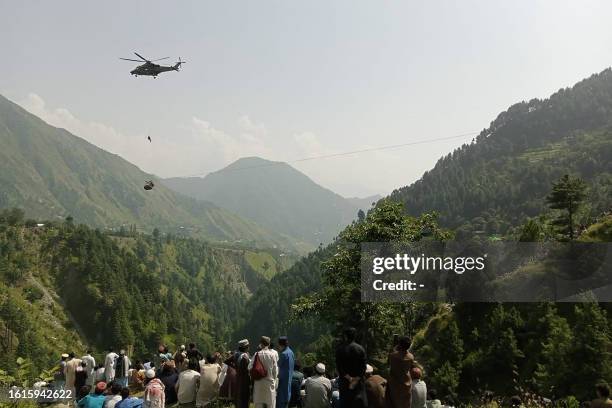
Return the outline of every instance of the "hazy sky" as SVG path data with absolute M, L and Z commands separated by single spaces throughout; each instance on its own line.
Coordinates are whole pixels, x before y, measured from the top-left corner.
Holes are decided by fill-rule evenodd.
M 240 1 L 16 1 L 0 0 L 0 93 L 45 119 L 133 162 L 145 170 L 164 177 L 201 174 L 221 168 L 239 157 L 256 155 L 282 162 L 312 156 L 449 136 L 484 129 L 497 114 L 515 102 L 544 96 L 612 65 L 612 1 L 468 1 L 320 1 L 316 0 Z M 295 166 L 324 186 L 348 197 L 387 192 L 416 180 L 443 155 L 470 138 L 404 148 L 300 163 Z M 156 79 L 129 76 L 135 64 L 117 58 L 132 58 L 134 50 L 149 58 L 171 57 L 170 63 L 180 56 L 188 62 L 181 71 L 162 74 Z M 148 133 L 153 139 L 151 146 L 144 141 Z

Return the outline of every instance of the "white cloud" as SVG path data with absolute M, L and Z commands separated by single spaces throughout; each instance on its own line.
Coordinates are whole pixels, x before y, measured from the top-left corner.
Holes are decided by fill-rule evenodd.
M 263 123 L 255 121 L 247 115 L 237 118 L 235 133 L 216 128 L 209 120 L 194 116 L 187 123 L 177 126 L 177 133 L 170 138 L 154 137 L 153 144 L 146 143 L 146 134 L 126 134 L 107 124 L 80 119 L 67 109 L 50 107 L 41 96 L 31 92 L 21 104 L 27 110 L 54 126 L 63 128 L 106 150 L 119 155 L 148 172 L 164 177 L 202 175 L 219 169 L 242 157 L 257 156 L 273 160 L 286 161 L 312 177 L 315 181 L 344 195 L 364 195 L 391 190 L 389 183 L 397 169 L 406 166 L 405 156 L 397 152 L 380 152 L 299 162 L 292 162 L 298 159 L 333 154 L 340 151 L 327 147 L 314 132 L 307 131 L 296 133 L 290 137 L 272 134 Z M 385 163 L 384 168 L 373 169 L 373 163 Z M 360 150 L 371 146 L 351 146 L 351 150 Z
M 43 98 L 35 93 L 30 93 L 25 100 L 21 104 L 24 108 L 53 126 L 65 129 L 104 149 L 117 154 L 125 153 L 126 145 L 124 136 L 111 126 L 92 121 L 83 121 L 75 117 L 68 109 L 62 108 L 49 108 Z
M 331 152 L 327 149 L 326 149 L 315 134 L 311 132 L 304 132 L 293 135 L 293 139 L 299 152 L 304 154 L 308 157 L 328 154 Z

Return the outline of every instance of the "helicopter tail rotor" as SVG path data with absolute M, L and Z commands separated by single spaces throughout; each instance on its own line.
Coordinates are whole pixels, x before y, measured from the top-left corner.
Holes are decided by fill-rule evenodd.
M 186 63 L 186 61 L 182 61 L 180 57 L 179 58 L 179 59 L 173 67 L 176 71 L 179 71 L 180 66 L 185 63 Z

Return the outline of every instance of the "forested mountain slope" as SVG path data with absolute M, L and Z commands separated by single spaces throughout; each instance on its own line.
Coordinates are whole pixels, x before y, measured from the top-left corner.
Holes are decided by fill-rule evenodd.
M 191 197 L 212 202 L 241 216 L 279 233 L 298 238 L 311 244 L 311 248 L 323 243 L 329 243 L 342 228 L 356 218 L 358 210 L 363 207 L 363 203 L 347 199 L 317 184 L 308 177 L 286 163 L 274 162 L 256 157 L 249 157 L 240 159 L 226 167 L 203 178 L 173 178 L 164 180 L 165 184 L 176 191 Z M 362 209 L 367 210 L 371 205 L 371 201 Z
M 30 217 L 50 219 L 63 219 L 70 215 L 77 221 L 93 226 L 118 229 L 122 225 L 135 225 L 149 232 L 155 227 L 168 231 L 180 232 L 213 240 L 240 241 L 244 243 L 256 243 L 261 246 L 271 246 L 277 244 L 288 244 L 288 240 L 209 202 L 198 201 L 173 192 L 160 183 L 151 191 L 144 191 L 143 182 L 155 178 L 116 155 L 107 152 L 64 130 L 52 127 L 0 95 L 0 208 L 18 207 L 24 209 Z
M 403 203 L 406 211 L 413 216 L 434 210 L 438 211 L 441 224 L 456 229 L 458 238 L 475 232 L 491 235 L 508 233 L 523 223 L 526 217 L 545 215 L 548 211 L 545 198 L 550 191 L 553 182 L 568 171 L 586 179 L 589 188 L 585 205 L 579 220 L 588 225 L 600 214 L 612 206 L 612 71 L 608 69 L 581 82 L 570 89 L 561 90 L 549 99 L 516 104 L 500 115 L 474 142 L 440 159 L 436 166 L 413 185 L 396 190 L 389 198 Z M 282 275 L 274 278 L 270 284 L 260 288 L 246 305 L 250 314 L 244 321 L 258 320 L 258 326 L 245 327 L 249 334 L 273 332 L 284 327 L 298 337 L 293 339 L 301 344 L 309 344 L 316 336 L 310 322 L 300 320 L 292 323 L 288 321 L 291 305 L 297 297 L 308 294 L 320 287 L 321 263 L 334 254 L 335 244 L 306 258 Z M 263 321 L 256 314 L 265 309 L 271 318 Z M 277 295 L 281 286 L 289 295 Z
M 409 186 L 398 189 L 390 195 L 391 199 L 404 203 L 408 213 L 415 215 L 425 211 L 438 211 L 443 225 L 455 228 L 462 227 L 468 231 L 480 231 L 489 234 L 504 233 L 510 227 L 545 210 L 544 198 L 552 182 L 568 172 L 588 181 L 591 186 L 589 205 L 585 215 L 594 216 L 611 207 L 612 184 L 612 69 L 607 69 L 568 88 L 559 90 L 548 99 L 517 103 L 501 114 L 471 143 L 440 159 L 433 169 L 425 173 L 421 179 Z
M 153 236 L 133 232 L 111 235 L 69 222 L 56 223 L 25 221 L 19 210 L 0 211 L 0 327 L 7 329 L 0 334 L 4 348 L 5 363 L 14 361 L 16 356 L 31 358 L 43 368 L 57 358 L 57 350 L 80 349 L 76 334 L 80 334 L 81 342 L 102 350 L 110 344 L 119 347 L 134 346 L 135 355 L 145 355 L 155 349 L 159 341 L 175 345 L 191 340 L 197 341 L 206 350 L 228 342 L 233 324 L 239 324 L 245 302 L 258 287 L 267 282 L 266 270 L 258 270 L 251 260 L 256 251 L 216 247 L 199 240 L 162 235 L 155 230 Z M 270 268 L 282 268 L 282 258 L 266 252 Z M 5 333 L 12 333 L 10 348 Z

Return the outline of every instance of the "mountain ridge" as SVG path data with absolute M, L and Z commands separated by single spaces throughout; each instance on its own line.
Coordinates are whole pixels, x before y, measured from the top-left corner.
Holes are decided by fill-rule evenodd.
M 113 229 L 132 224 L 147 231 L 157 228 L 170 232 L 194 235 L 214 241 L 232 241 L 239 240 L 265 246 L 284 245 L 288 242 L 286 238 L 211 203 L 198 201 L 175 192 L 158 183 L 153 191 L 147 192 L 143 190 L 144 180 L 157 179 L 114 153 L 110 153 L 63 129 L 54 127 L 0 95 L 0 142 L 3 147 L 0 151 L 0 208 L 21 207 L 33 218 L 56 219 L 72 216 L 76 222 L 83 222 L 96 227 Z
M 221 207 L 226 208 L 271 230 L 306 241 L 314 246 L 331 241 L 344 225 L 350 224 L 356 217 L 360 206 L 312 180 L 308 176 L 284 162 L 273 161 L 253 156 L 238 159 L 222 169 L 210 173 L 204 177 L 183 178 L 179 177 L 164 179 L 163 183 L 173 190 L 199 200 L 209 201 Z

